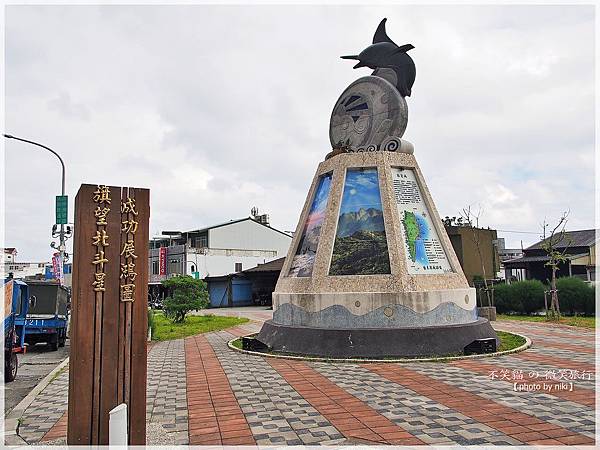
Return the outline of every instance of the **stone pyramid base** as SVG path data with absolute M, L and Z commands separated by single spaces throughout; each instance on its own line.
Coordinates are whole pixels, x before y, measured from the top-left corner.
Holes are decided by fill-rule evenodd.
M 499 343 L 495 332 L 487 319 L 481 318 L 473 322 L 464 324 L 392 328 L 341 328 L 335 329 L 275 324 L 272 320 L 266 321 L 256 339 L 269 346 L 275 351 L 306 355 L 341 358 L 364 357 L 372 358 L 389 357 L 438 357 L 448 355 L 463 354 L 463 348 L 477 339 L 496 338 Z

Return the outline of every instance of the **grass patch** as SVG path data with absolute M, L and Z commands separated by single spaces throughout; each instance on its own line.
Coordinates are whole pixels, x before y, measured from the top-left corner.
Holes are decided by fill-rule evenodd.
M 320 358 L 327 362 L 342 362 L 348 359 L 355 359 L 367 361 L 375 359 L 378 360 L 416 359 L 427 358 L 433 359 L 433 362 L 438 362 L 442 363 L 451 361 L 444 358 L 465 356 L 461 353 L 456 353 L 444 355 L 436 355 L 413 357 L 399 357 L 395 356 L 370 358 L 366 357 L 340 358 L 331 358 L 321 357 L 314 355 L 308 355 L 286 352 L 279 352 L 271 350 L 262 353 L 269 355 L 292 356 L 314 358 Z M 515 349 L 525 344 L 527 339 L 509 332 L 497 331 L 496 332 L 501 341 L 500 347 L 497 350 L 498 353 Z M 231 342 L 232 346 L 238 349 L 243 350 L 241 337 Z
M 595 327 L 595 317 L 573 316 L 562 316 L 558 323 L 565 325 L 587 328 L 594 329 Z M 497 320 L 510 320 L 532 322 L 539 322 L 552 324 L 558 322 L 546 320 L 545 316 L 512 315 L 503 314 L 497 315 Z
M 154 313 L 154 326 L 151 340 L 162 341 L 183 338 L 188 336 L 225 329 L 248 322 L 248 318 L 241 318 L 211 315 L 197 316 L 188 316 L 183 323 L 173 323 L 160 312 Z
M 236 348 L 241 350 L 242 349 L 243 349 L 242 343 L 242 339 L 240 337 L 232 342 L 232 345 Z
M 526 339 L 520 336 L 510 333 L 502 331 L 496 331 L 497 334 L 501 341 L 500 348 L 499 346 L 498 351 L 506 351 L 515 349 L 526 343 Z

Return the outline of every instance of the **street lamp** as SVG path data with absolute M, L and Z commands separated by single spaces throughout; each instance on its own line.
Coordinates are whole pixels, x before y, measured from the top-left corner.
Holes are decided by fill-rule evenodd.
M 65 196 L 65 165 L 62 159 L 59 154 L 50 148 L 46 146 L 33 141 L 28 140 L 14 136 L 6 134 L 3 136 L 8 139 L 13 139 L 34 145 L 42 148 L 50 152 L 56 156 L 59 160 L 62 167 L 61 190 L 61 195 L 64 200 Z M 59 244 L 58 248 L 62 263 L 64 263 L 65 259 L 66 249 L 65 240 L 66 242 L 64 225 L 62 222 L 60 225 L 59 240 Z M 51 245 L 52 248 L 56 248 L 54 242 Z

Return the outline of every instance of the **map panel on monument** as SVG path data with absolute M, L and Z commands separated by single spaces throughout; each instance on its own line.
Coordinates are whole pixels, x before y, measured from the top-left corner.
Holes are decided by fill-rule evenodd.
M 292 261 L 288 276 L 303 277 L 311 277 L 316 254 L 323 221 L 325 217 L 326 209 L 332 178 L 332 173 L 328 173 L 320 177 L 314 196 L 303 230 L 297 249 Z
M 391 273 L 380 192 L 379 188 L 378 173 L 377 168 L 363 168 L 359 169 L 348 169 L 346 176 L 338 220 L 329 275 L 356 275 L 387 274 Z
M 434 218 L 424 201 L 421 191 L 413 170 L 409 169 L 392 168 L 393 184 L 395 198 L 401 223 L 402 242 L 405 248 L 406 261 L 409 274 L 439 274 L 453 271 L 432 221 Z

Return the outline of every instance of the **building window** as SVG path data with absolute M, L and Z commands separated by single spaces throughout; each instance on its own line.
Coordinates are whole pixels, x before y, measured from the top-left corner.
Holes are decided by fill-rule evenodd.
M 240 262 L 236 263 L 235 264 L 235 272 L 241 272 L 242 270 L 242 263 Z
M 182 268 L 183 265 L 181 260 L 179 259 L 170 259 L 169 264 L 168 273 L 176 275 L 181 274 L 183 273 Z
M 197 248 L 204 248 L 208 247 L 208 236 L 204 235 L 196 238 L 194 247 Z
M 159 262 L 157 261 L 152 261 L 152 274 L 154 275 L 158 275 L 159 271 Z

